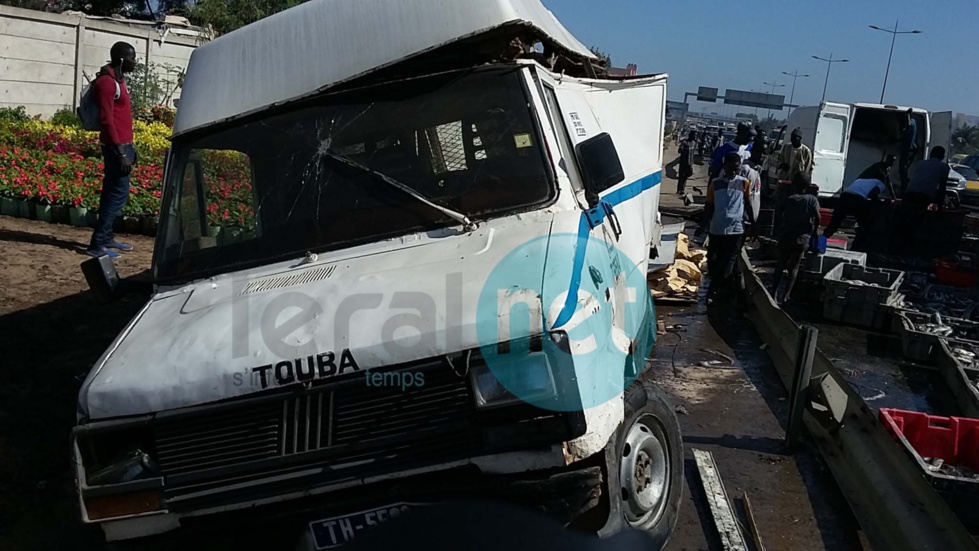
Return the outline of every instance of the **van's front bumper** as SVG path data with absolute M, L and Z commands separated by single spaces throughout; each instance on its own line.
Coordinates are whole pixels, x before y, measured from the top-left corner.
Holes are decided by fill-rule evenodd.
M 103 524 L 107 539 L 124 539 L 151 534 L 162 526 L 179 530 L 140 540 L 140 549 L 172 549 L 184 546 L 218 549 L 263 548 L 292 549 L 309 536 L 309 523 L 399 503 L 431 503 L 455 499 L 479 499 L 500 500 L 528 507 L 544 513 L 561 522 L 567 523 L 596 508 L 605 493 L 603 467 L 591 461 L 577 466 L 509 474 L 487 474 L 471 465 L 424 473 L 309 496 L 226 511 L 215 510 L 205 514 L 166 513 L 165 518 L 141 517 Z

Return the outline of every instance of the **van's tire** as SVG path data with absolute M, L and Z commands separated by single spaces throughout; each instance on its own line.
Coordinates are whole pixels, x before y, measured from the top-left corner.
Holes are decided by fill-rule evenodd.
M 624 527 L 642 530 L 649 534 L 658 548 L 665 547 L 677 522 L 683 482 L 683 449 L 679 424 L 674 411 L 659 387 L 647 382 L 635 381 L 626 389 L 624 397 L 624 422 L 616 431 L 614 440 L 606 449 L 610 511 L 608 522 L 602 532 L 607 535 Z

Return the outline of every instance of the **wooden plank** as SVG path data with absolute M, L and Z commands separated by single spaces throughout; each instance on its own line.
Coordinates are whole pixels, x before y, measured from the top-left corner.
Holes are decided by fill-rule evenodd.
M 715 525 L 725 551 L 747 551 L 747 545 L 741 532 L 730 502 L 720 478 L 719 473 L 711 453 L 703 450 L 692 449 L 698 467 L 698 471 L 706 494 Z
M 753 541 L 756 551 L 766 551 L 760 536 L 747 493 L 743 493 L 743 502 L 747 519 L 748 526 L 747 527 Z

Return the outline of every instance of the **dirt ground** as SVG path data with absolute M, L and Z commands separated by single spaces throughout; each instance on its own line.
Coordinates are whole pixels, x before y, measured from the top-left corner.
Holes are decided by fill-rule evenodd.
M 74 421 L 77 392 L 88 370 L 142 305 L 136 296 L 108 305 L 95 304 L 79 268 L 91 230 L 0 217 L 0 365 L 5 379 L 0 388 L 0 550 L 98 549 L 99 534 L 79 522 L 67 445 Z M 658 314 L 673 331 L 660 337 L 654 360 L 654 377 L 674 398 L 687 447 L 686 482 L 680 520 L 669 548 L 676 550 L 716 549 L 719 544 L 689 449 L 696 447 L 713 452 L 731 500 L 739 503 L 745 492 L 750 497 L 761 538 L 769 549 L 861 549 L 857 528 L 831 477 L 808 448 L 793 457 L 782 452 L 781 443 L 788 401 L 750 324 L 736 313 L 708 317 L 702 305 L 681 308 L 659 308 Z M 150 267 L 153 240 L 140 236 L 120 236 L 136 248 L 115 262 L 121 276 L 138 275 Z M 675 181 L 666 179 L 664 193 L 673 188 Z
M 3 373 L 3 383 L 0 387 L 0 550 L 87 549 L 95 534 L 82 528 L 76 509 L 68 451 L 69 434 L 74 422 L 77 393 L 87 371 L 141 305 L 137 298 L 103 306 L 94 303 L 78 265 L 88 257 L 82 254 L 92 230 L 0 216 L 0 369 Z M 135 250 L 115 262 L 122 277 L 137 274 L 149 268 L 152 254 L 152 238 L 120 235 L 120 239 L 134 244 Z

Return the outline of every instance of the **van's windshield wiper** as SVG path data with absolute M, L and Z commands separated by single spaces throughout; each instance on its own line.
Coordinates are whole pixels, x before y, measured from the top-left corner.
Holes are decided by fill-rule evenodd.
M 473 231 L 478 227 L 467 216 L 459 212 L 441 206 L 431 201 L 420 193 L 409 186 L 391 177 L 329 150 L 322 152 L 323 158 L 331 160 L 339 164 L 353 168 L 389 185 L 425 204 L 462 224 L 465 231 Z

